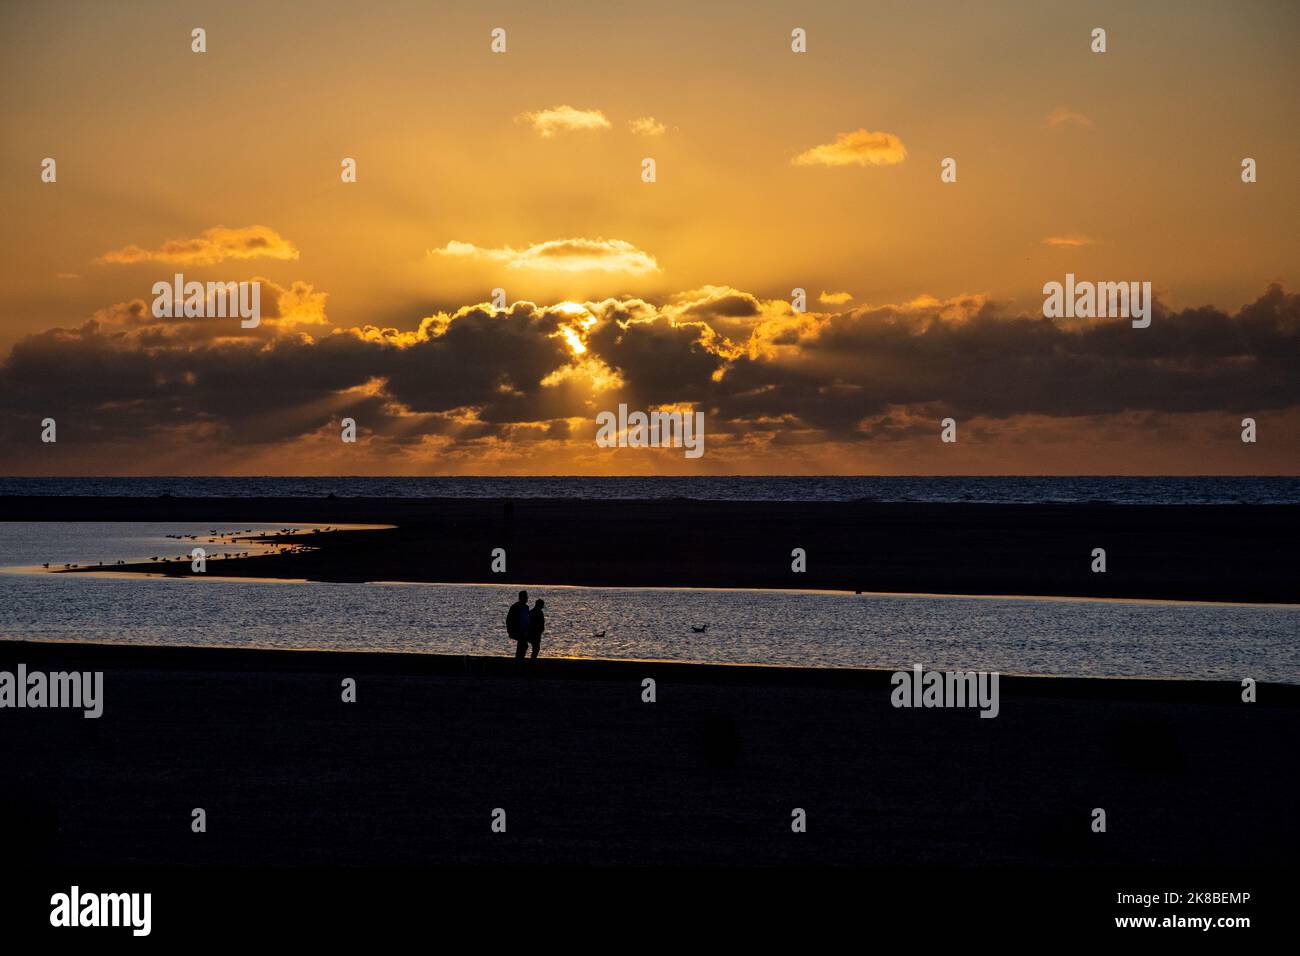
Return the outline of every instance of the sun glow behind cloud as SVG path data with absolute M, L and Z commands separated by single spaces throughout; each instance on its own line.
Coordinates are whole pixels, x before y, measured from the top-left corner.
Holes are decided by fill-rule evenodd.
M 482 302 L 426 317 L 415 330 L 323 325 L 325 295 L 298 281 L 275 296 L 288 323 L 271 320 L 246 333 L 215 320 L 156 320 L 141 299 L 104 310 L 78 328 L 53 330 L 28 338 L 0 370 L 0 439 L 23 448 L 17 436 L 38 411 L 95 423 L 97 439 L 77 448 L 87 455 L 105 443 L 99 467 L 160 461 L 147 447 L 170 447 L 183 438 L 195 456 L 237 450 L 245 461 L 270 442 L 292 469 L 308 459 L 329 470 L 331 444 L 320 444 L 321 419 L 349 416 L 366 423 L 365 453 L 372 473 L 403 473 L 431 455 L 467 470 L 534 466 L 544 453 L 551 468 L 581 472 L 589 458 L 593 413 L 621 400 L 642 408 L 690 406 L 707 412 L 714 466 L 727 470 L 787 472 L 795 446 L 828 470 L 869 471 L 866 460 L 1003 471 L 1007 461 L 1034 462 L 1044 446 L 1053 450 L 1054 468 L 1100 467 L 1098 435 L 1124 449 L 1156 428 L 1177 446 L 1215 426 L 1205 411 L 1251 394 L 1253 404 L 1282 416 L 1293 389 L 1300 298 L 1275 287 L 1238 316 L 1200 308 L 1173 315 L 1160 306 L 1147 336 L 1152 354 L 1117 356 L 1112 340 L 1128 326 L 1121 320 L 1073 330 L 1044 323 L 1041 316 L 1012 313 L 983 294 L 916 297 L 902 303 L 796 314 L 789 303 L 721 285 L 683 292 L 662 305 L 630 297 L 543 306 L 521 300 L 499 309 Z M 965 421 L 973 450 L 956 465 L 933 459 L 934 423 L 946 414 Z M 112 379 L 89 391 L 78 387 L 86 369 L 114 368 Z M 978 376 L 962 369 L 967 354 L 983 355 Z M 1061 449 L 1087 448 L 1090 463 Z M 298 327 L 305 307 L 311 336 Z M 1203 468 L 1205 445 L 1190 462 Z M 628 459 L 626 469 L 635 473 L 644 461 Z

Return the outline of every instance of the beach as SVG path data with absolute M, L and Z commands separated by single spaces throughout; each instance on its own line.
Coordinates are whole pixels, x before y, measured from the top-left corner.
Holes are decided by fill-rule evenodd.
M 226 531 L 254 521 L 319 524 L 391 524 L 393 529 L 294 535 L 293 543 L 310 545 L 309 552 L 220 560 L 206 572 L 230 576 L 342 581 L 474 582 L 616 586 L 803 588 L 874 592 L 1016 595 L 1292 603 L 1298 600 L 1295 542 L 1300 535 L 1300 505 L 950 504 L 946 503 L 528 499 L 298 498 L 229 498 L 8 496 L 0 499 L 0 520 L 55 521 L 200 521 Z M 116 566 L 115 571 L 190 574 L 189 562 Z M 806 571 L 792 571 L 795 548 L 804 550 Z M 493 571 L 494 550 L 505 551 L 505 572 Z M 1097 548 L 1105 550 L 1106 572 L 1094 572 Z
M 0 748 L 6 755 L 3 819 L 24 821 L 5 838 L 11 860 L 41 865 L 370 865 L 529 864 L 1167 866 L 1244 868 L 1292 864 L 1297 843 L 1295 741 L 1300 730 L 1300 687 L 1260 684 L 1257 703 L 1244 704 L 1236 682 L 1002 677 L 999 714 L 985 720 L 973 709 L 908 709 L 891 707 L 889 672 L 547 659 L 521 670 L 508 658 L 13 642 L 0 642 L 0 669 L 103 671 L 103 716 L 88 720 L 75 710 L 9 709 L 0 721 Z M 190 831 L 195 807 L 206 812 L 207 833 Z M 1091 831 L 1095 807 L 1107 811 L 1106 833 Z M 795 809 L 806 811 L 806 833 L 790 829 Z M 355 703 L 343 702 L 343 679 L 356 681 Z M 505 812 L 506 832 L 490 829 L 497 808 Z M 655 680 L 655 702 L 644 702 L 646 678 Z
M 95 644 L 94 626 L 66 641 L 0 641 L 0 669 L 104 671 L 100 718 L 60 709 L 7 710 L 0 735 L 10 768 L 4 815 L 29 822 L 15 837 L 19 858 L 62 865 L 578 865 L 751 866 L 1268 867 L 1290 863 L 1300 834 L 1291 813 L 1297 773 L 1289 755 L 1300 728 L 1300 685 L 1260 682 L 1257 703 L 1242 703 L 1239 678 L 1193 680 L 1002 676 L 996 718 L 969 708 L 892 707 L 889 669 L 552 658 L 518 667 L 503 636 L 500 655 L 221 647 L 225 614 L 215 615 L 197 648 L 183 639 Z M 306 546 L 302 551 L 212 561 L 212 578 L 656 587 L 805 589 L 1293 602 L 1298 505 L 985 504 L 656 500 L 74 497 L 0 497 L 0 520 L 195 523 L 229 533 L 259 522 L 336 530 L 254 535 L 263 544 Z M 188 560 L 83 570 L 189 575 Z M 1107 573 L 1090 572 L 1093 547 L 1107 549 Z M 805 549 L 807 572 L 791 572 L 791 549 Z M 506 550 L 507 571 L 491 573 L 492 549 Z M 193 809 L 203 808 L 209 832 L 191 832 Z M 1107 812 L 1106 833 L 1092 831 L 1095 809 Z M 355 681 L 355 701 L 343 701 L 346 680 Z M 807 832 L 790 829 L 801 810 Z

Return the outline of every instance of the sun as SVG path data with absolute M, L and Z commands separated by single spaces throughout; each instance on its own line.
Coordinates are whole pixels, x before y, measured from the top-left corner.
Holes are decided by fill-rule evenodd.
M 571 350 L 575 356 L 581 356 L 587 352 L 587 347 L 581 338 L 577 330 L 568 326 L 563 326 L 560 330 Z
M 553 309 L 566 316 L 577 320 L 576 324 L 564 325 L 560 326 L 559 331 L 564 338 L 574 356 L 578 357 L 586 354 L 588 350 L 582 336 L 585 331 L 595 325 L 597 320 L 583 304 L 567 300 L 554 305 Z

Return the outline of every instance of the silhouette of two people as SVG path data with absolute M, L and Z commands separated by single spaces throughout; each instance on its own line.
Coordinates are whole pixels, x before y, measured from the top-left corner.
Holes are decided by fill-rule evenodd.
M 506 620 L 507 635 L 517 642 L 515 660 L 522 661 L 531 645 L 531 659 L 536 659 L 539 652 L 541 636 L 545 628 L 544 611 L 545 600 L 538 598 L 531 609 L 528 605 L 528 595 L 526 591 L 521 591 L 516 602 L 509 609 Z

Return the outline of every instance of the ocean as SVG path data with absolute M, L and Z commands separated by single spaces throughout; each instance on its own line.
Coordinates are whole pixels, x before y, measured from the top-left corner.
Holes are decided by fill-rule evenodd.
M 918 663 L 931 668 L 1074 676 L 1162 677 L 1300 682 L 1300 607 L 1026 598 L 987 598 L 794 591 L 567 587 L 529 586 L 531 596 L 546 599 L 548 625 L 542 651 L 547 656 L 906 669 Z M 54 566 L 180 554 L 189 548 L 168 534 L 207 536 L 210 524 L 123 522 L 0 522 L 0 638 L 41 640 L 509 655 L 515 647 L 504 635 L 504 617 L 519 585 L 361 584 L 221 580 L 218 561 L 209 579 L 54 574 L 19 570 L 48 561 Z M 241 530 L 272 530 L 284 525 L 244 524 Z
M 1105 502 L 1120 504 L 1300 504 L 1300 476 L 1104 477 L 1005 476 L 991 477 L 865 476 L 515 477 L 434 477 L 74 477 L 0 478 L 0 496 L 24 495 L 278 497 L 338 497 L 563 498 L 614 499 L 676 498 L 716 500 L 832 501 L 1032 503 L 1051 502 Z

